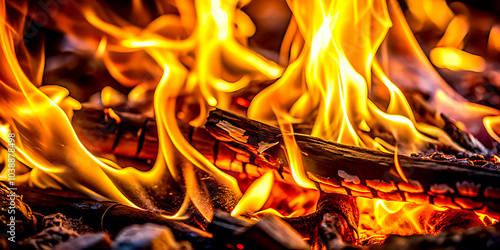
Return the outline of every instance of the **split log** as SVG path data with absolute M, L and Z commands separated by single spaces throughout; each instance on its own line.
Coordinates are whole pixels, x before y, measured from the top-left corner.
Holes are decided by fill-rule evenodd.
M 72 120 L 72 124 L 78 137 L 84 146 L 91 151 L 98 153 L 110 153 L 122 156 L 151 160 L 155 160 L 157 156 L 158 137 L 155 119 L 132 113 L 116 111 L 115 112 L 119 118 L 119 122 L 101 110 L 87 107 L 75 112 Z M 259 177 L 266 172 L 262 169 L 270 169 L 275 170 L 276 165 L 269 164 L 242 147 L 233 147 L 217 140 L 203 127 L 195 128 L 183 123 L 179 123 L 179 127 L 183 135 L 195 148 L 220 169 L 237 173 L 246 173 L 248 177 L 253 178 Z M 280 180 L 287 179 L 288 181 L 292 179 L 287 170 L 282 172 Z
M 30 204 L 33 210 L 43 214 L 52 214 L 60 212 L 70 217 L 78 218 L 83 217 L 84 223 L 97 231 L 103 230 L 111 235 L 116 235 L 122 229 L 130 225 L 137 224 L 143 224 L 149 222 L 167 226 L 171 229 L 173 234 L 177 241 L 190 241 L 194 248 L 211 245 L 211 236 L 209 233 L 188 225 L 183 221 L 167 218 L 160 214 L 154 212 L 138 209 L 114 202 L 104 201 L 97 201 L 84 197 L 76 195 L 72 197 L 68 196 L 68 191 L 52 190 L 42 190 L 34 188 L 24 189 L 19 191 L 23 196 L 26 203 Z M 189 221 L 184 221 L 188 223 L 194 223 Z
M 467 165 L 456 162 L 447 162 L 435 160 L 415 158 L 399 155 L 399 163 L 408 183 L 397 173 L 394 161 L 394 155 L 386 153 L 330 142 L 307 135 L 295 134 L 295 139 L 300 150 L 304 168 L 309 178 L 315 182 L 318 189 L 327 193 L 336 193 L 371 198 L 378 198 L 395 201 L 405 201 L 419 203 L 429 203 L 440 206 L 477 211 L 498 219 L 500 218 L 500 172 Z M 216 110 L 211 112 L 205 127 L 209 130 L 214 137 L 231 145 L 235 148 L 245 149 L 255 154 L 263 161 L 275 166 L 281 173 L 286 171 L 289 167 L 280 130 L 274 127 L 220 110 Z M 267 145 L 273 145 L 267 149 L 262 147 Z

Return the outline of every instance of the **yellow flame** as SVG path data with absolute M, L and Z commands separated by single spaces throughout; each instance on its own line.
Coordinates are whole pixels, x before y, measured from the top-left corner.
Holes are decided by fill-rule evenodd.
M 451 21 L 446 29 L 445 33 L 439 41 L 436 46 L 439 47 L 452 47 L 460 49 L 461 45 L 463 45 L 463 40 L 469 31 L 469 21 L 466 15 L 456 15 Z
M 455 48 L 447 47 L 438 47 L 431 50 L 430 54 L 430 58 L 433 64 L 438 67 L 445 68 L 456 71 L 461 70 L 466 70 L 478 72 L 481 72 L 485 70 L 486 64 L 485 60 L 481 57 Z
M 401 168 L 398 157 L 398 148 L 396 145 L 394 152 L 394 162 L 397 172 L 402 179 L 407 183 L 409 183 L 407 178 Z
M 287 118 L 283 116 L 283 113 L 274 108 L 277 115 L 279 123 L 286 149 L 286 153 L 293 177 L 295 181 L 300 186 L 306 188 L 312 189 L 316 189 L 315 183 L 308 178 L 305 172 L 303 165 L 300 149 L 299 149 L 293 133 L 293 128 L 290 122 Z
M 271 123 L 274 115 L 263 108 L 272 104 L 278 107 L 288 107 L 285 114 L 300 122 L 315 121 L 311 135 L 336 142 L 385 151 L 392 150 L 393 146 L 369 135 L 372 129 L 389 131 L 398 142 L 403 153 L 415 152 L 436 141 L 421 134 L 406 99 L 399 89 L 389 79 L 374 57 L 391 24 L 385 1 L 365 0 L 353 4 L 349 2 L 327 1 L 311 1 L 306 4 L 299 1 L 288 1 L 294 16 L 294 20 L 297 24 L 302 36 L 292 41 L 303 45 L 303 49 L 297 59 L 290 64 L 280 79 L 270 87 L 259 93 L 249 105 L 248 117 Z M 385 112 L 368 98 L 372 79 L 372 72 L 390 91 L 390 103 Z M 436 128 L 436 130 L 428 129 L 433 135 L 446 136 Z M 439 142 L 453 144 L 448 140 L 443 140 Z
M 486 129 L 490 136 L 498 142 L 500 143 L 500 135 L 499 137 L 500 131 L 500 116 L 493 116 L 495 117 L 487 116 L 489 117 L 484 117 L 483 122 Z
M 274 175 L 272 172 L 268 172 L 253 182 L 244 194 L 241 199 L 231 213 L 232 216 L 237 216 L 252 215 L 263 207 L 265 203 L 268 198 L 270 193 L 273 186 L 274 179 Z
M 500 52 L 500 26 L 498 23 L 491 28 L 490 33 L 488 39 L 488 51 L 491 51 Z
M 448 6 L 445 0 L 407 0 L 409 15 L 409 21 L 415 31 L 418 31 L 429 25 L 429 23 L 443 31 L 454 16 L 453 12 Z

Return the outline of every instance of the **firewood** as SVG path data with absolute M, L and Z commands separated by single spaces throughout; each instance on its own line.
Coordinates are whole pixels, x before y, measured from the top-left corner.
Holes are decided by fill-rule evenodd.
M 431 106 L 426 99 L 422 92 L 415 91 L 405 91 L 405 95 L 408 99 L 417 121 L 433 125 L 440 128 L 449 135 L 452 140 L 462 147 L 467 150 L 466 153 L 487 154 L 491 154 L 487 148 L 475 137 L 471 134 L 460 129 L 456 124 L 443 114 L 439 114 L 435 107 Z
M 285 218 L 285 220 L 301 234 L 304 238 L 309 238 L 312 243 L 318 242 L 321 234 L 320 226 L 325 214 L 329 214 L 337 218 L 336 229 L 341 241 L 352 244 L 357 244 L 359 239 L 358 233 L 359 213 L 355 200 L 352 196 L 350 196 L 339 194 L 330 194 L 322 193 L 319 198 L 316 211 L 313 213 L 308 215 L 297 217 Z
M 166 226 L 170 228 L 177 241 L 190 241 L 194 248 L 211 244 L 211 236 L 209 233 L 188 225 L 184 222 L 195 224 L 195 222 L 187 220 L 183 221 L 167 218 L 160 214 L 145 210 L 138 209 L 114 202 L 104 201 L 97 201 L 81 196 L 75 194 L 70 196 L 68 191 L 52 190 L 41 190 L 34 188 L 21 190 L 25 200 L 35 211 L 46 214 L 51 214 L 60 212 L 70 217 L 83 217 L 85 223 L 94 229 L 94 231 L 104 231 L 115 237 L 120 230 L 130 225 L 137 224 L 143 224 L 149 222 Z
M 77 219 L 71 218 L 67 218 L 64 214 L 60 213 L 55 213 L 57 214 L 51 214 L 44 216 L 41 224 L 40 227 L 45 229 L 50 227 L 57 226 L 63 227 L 70 230 L 77 232 L 78 234 L 91 232 L 94 230 L 89 226 L 84 224 L 82 218 Z
M 156 123 L 153 118 L 149 118 L 144 116 L 127 112 L 116 112 L 121 119 L 117 121 L 101 110 L 92 108 L 84 108 L 75 112 L 72 120 L 72 124 L 79 138 L 86 148 L 92 151 L 102 153 L 115 153 L 122 156 L 137 157 L 144 159 L 155 159 L 156 157 L 158 144 L 157 143 L 158 137 L 156 127 Z M 182 133 L 189 135 L 191 127 L 187 126 L 181 126 Z
M 96 153 L 112 153 L 121 156 L 152 160 L 157 158 L 158 138 L 156 122 L 153 118 L 148 118 L 134 113 L 114 111 L 120 118 L 120 123 L 112 118 L 102 110 L 91 108 L 84 108 L 75 112 L 72 122 L 75 131 L 83 145 L 88 149 Z M 205 128 L 201 127 L 195 128 L 180 122 L 179 125 L 181 132 L 184 136 L 194 147 L 219 168 L 226 171 L 230 171 L 238 173 L 244 172 L 251 177 L 259 177 L 263 173 L 262 169 L 269 168 L 274 170 L 276 166 L 253 156 L 249 151 L 242 147 L 233 147 L 223 142 L 216 140 Z M 281 173 L 281 180 L 286 179 L 290 181 L 292 180 L 287 169 Z
M 346 243 L 345 246 L 358 243 L 358 235 L 357 231 L 359 219 L 359 215 L 357 207 L 353 197 L 339 194 L 322 194 L 319 199 L 316 211 L 311 214 L 303 216 L 286 218 L 282 219 L 286 222 L 300 234 L 301 238 L 308 239 L 311 244 L 315 246 L 319 243 L 319 239 L 321 235 L 320 225 L 326 213 L 337 218 L 335 225 L 339 240 Z M 233 245 L 242 244 L 248 240 L 246 232 L 252 228 L 252 222 L 233 217 L 226 213 L 218 211 L 209 225 L 207 229 L 214 235 L 215 242 L 222 240 L 222 244 L 229 243 Z
M 415 158 L 399 155 L 399 163 L 403 173 L 408 180 L 408 184 L 397 172 L 394 162 L 394 155 L 386 153 L 330 142 L 307 135 L 295 134 L 295 139 L 300 150 L 305 170 L 309 178 L 315 182 L 318 189 L 327 193 L 337 193 L 370 198 L 377 198 L 396 201 L 406 201 L 418 203 L 429 203 L 441 206 L 477 211 L 489 215 L 494 218 L 500 218 L 500 172 L 466 165 L 458 162 L 449 162 Z M 236 148 L 244 148 L 258 156 L 262 161 L 266 161 L 277 169 L 284 170 L 289 169 L 288 161 L 283 149 L 284 145 L 280 129 L 220 110 L 216 110 L 211 112 L 205 127 L 219 140 L 232 144 Z M 274 145 L 263 152 L 262 145 Z
M 213 233 L 216 247 L 232 249 L 311 249 L 308 245 L 297 231 L 282 219 L 272 215 L 266 216 L 256 222 L 248 221 L 244 219 L 232 217 L 228 213 L 217 211 L 211 223 L 208 228 L 209 232 Z M 314 227 L 314 221 L 303 218 L 302 224 L 310 224 L 310 227 Z
M 169 228 L 161 225 L 151 223 L 147 223 L 143 225 L 133 225 L 126 228 L 119 232 L 119 233 L 116 237 L 112 247 L 113 250 L 130 249 L 161 249 L 184 250 L 189 250 L 193 248 L 190 243 L 186 241 L 181 242 L 177 242 Z
M 261 219 L 252 227 L 245 232 L 243 237 L 248 240 L 245 245 L 250 249 L 295 249 L 308 250 L 310 247 L 293 228 L 281 219 L 273 215 L 269 215 Z
M 339 235 L 338 228 L 342 226 L 339 224 L 342 219 L 335 214 L 325 213 L 323 219 L 320 225 L 320 238 L 323 243 L 328 250 L 337 250 L 356 249 L 360 249 L 360 248 L 350 244 L 346 244 L 342 239 L 340 233 Z

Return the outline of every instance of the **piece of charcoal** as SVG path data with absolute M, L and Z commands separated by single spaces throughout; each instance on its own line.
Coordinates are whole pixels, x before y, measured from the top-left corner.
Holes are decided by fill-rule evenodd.
M 228 213 L 220 210 L 217 210 L 214 214 L 214 216 L 210 224 L 208 225 L 207 230 L 215 236 L 213 237 L 222 236 L 220 237 L 230 236 L 232 237 L 240 235 L 250 228 L 254 224 L 250 222 L 239 218 L 233 217 Z
M 66 216 L 61 213 L 55 213 L 57 214 L 52 214 L 45 216 L 44 217 L 42 223 L 43 227 L 46 228 L 52 227 L 54 226 L 65 227 L 64 225 L 68 222 Z
M 47 228 L 35 235 L 24 239 L 20 241 L 16 247 L 16 249 L 32 250 L 46 250 L 51 249 L 58 244 L 69 240 L 77 237 L 79 235 L 73 231 L 63 227 L 57 226 L 52 226 L 54 227 Z
M 52 250 L 90 250 L 94 249 L 99 250 L 104 250 L 111 249 L 111 245 L 112 241 L 103 231 L 98 233 L 91 233 L 83 234 L 77 237 L 56 245 Z
M 83 218 L 78 219 L 68 218 L 63 214 L 61 213 L 57 213 L 55 214 L 51 214 L 43 217 L 42 223 L 42 227 L 44 228 L 48 228 L 53 226 L 57 226 L 64 227 L 67 229 L 72 230 L 78 233 L 79 234 L 84 233 L 88 233 L 93 231 L 92 228 L 84 223 Z
M 480 167 L 488 169 L 493 170 L 499 171 L 497 170 L 499 170 L 499 167 L 495 164 L 491 162 L 488 162 Z
M 319 228 L 320 238 L 321 242 L 325 245 L 328 250 L 337 250 L 360 249 L 360 248 L 350 244 L 345 243 L 340 235 L 338 231 L 342 226 L 339 222 L 342 218 L 335 214 L 329 213 L 325 213 Z
M 437 210 L 432 214 L 431 218 L 427 224 L 428 228 L 427 233 L 431 234 L 435 234 L 441 232 L 457 229 L 464 228 L 471 228 L 469 227 L 484 225 L 479 217 L 475 212 L 459 209 L 448 209 L 444 211 Z
M 380 250 L 398 250 L 405 249 L 409 250 L 418 249 L 453 249 L 457 250 L 474 249 L 500 249 L 500 225 L 496 224 L 488 227 L 483 226 L 479 226 L 466 229 L 459 229 L 441 232 L 437 235 L 424 235 L 402 236 L 392 236 L 388 237 L 384 244 L 377 246 L 370 246 L 369 249 Z
M 246 249 L 274 249 L 278 250 L 293 249 L 299 250 L 301 249 L 308 250 L 311 248 L 302 238 L 299 233 L 283 220 L 275 216 L 271 215 L 263 218 L 241 235 L 243 241 L 242 246 Z
M 181 242 L 177 242 L 169 228 L 165 226 L 151 223 L 147 223 L 142 225 L 134 225 L 127 227 L 118 233 L 112 246 L 112 250 L 121 250 L 125 249 L 130 250 L 166 249 L 185 250 L 193 249 L 190 243 L 186 241 Z

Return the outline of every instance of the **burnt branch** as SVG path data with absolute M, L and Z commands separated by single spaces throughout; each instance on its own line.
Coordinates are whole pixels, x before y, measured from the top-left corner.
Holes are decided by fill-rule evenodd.
M 309 178 L 314 181 L 320 190 L 327 193 L 336 193 L 371 198 L 378 198 L 395 201 L 405 201 L 419 203 L 430 203 L 435 205 L 476 211 L 481 212 L 496 218 L 500 218 L 500 172 L 471 166 L 457 162 L 443 161 L 417 158 L 400 155 L 398 160 L 403 172 L 409 181 L 407 184 L 398 174 L 394 162 L 394 155 L 386 153 L 340 144 L 327 141 L 307 135 L 296 134 L 295 138 L 302 153 L 303 164 Z M 220 110 L 216 110 L 211 112 L 206 125 L 211 134 L 219 140 L 233 143 L 235 147 L 245 148 L 276 168 L 284 171 L 289 168 L 287 158 L 283 149 L 284 144 L 280 129 Z M 262 145 L 274 145 L 263 150 Z
M 89 226 L 96 231 L 104 231 L 112 235 L 117 235 L 120 230 L 130 225 L 137 224 L 143 224 L 149 222 L 164 225 L 170 228 L 174 236 L 177 241 L 189 241 L 194 246 L 202 247 L 211 245 L 211 235 L 185 223 L 194 224 L 197 222 L 171 219 L 161 214 L 124 205 L 119 203 L 106 201 L 96 201 L 68 191 L 58 190 L 43 190 L 25 187 L 18 190 L 23 196 L 25 202 L 29 204 L 33 210 L 43 214 L 63 213 L 68 216 L 76 218 L 83 218 L 85 224 Z

